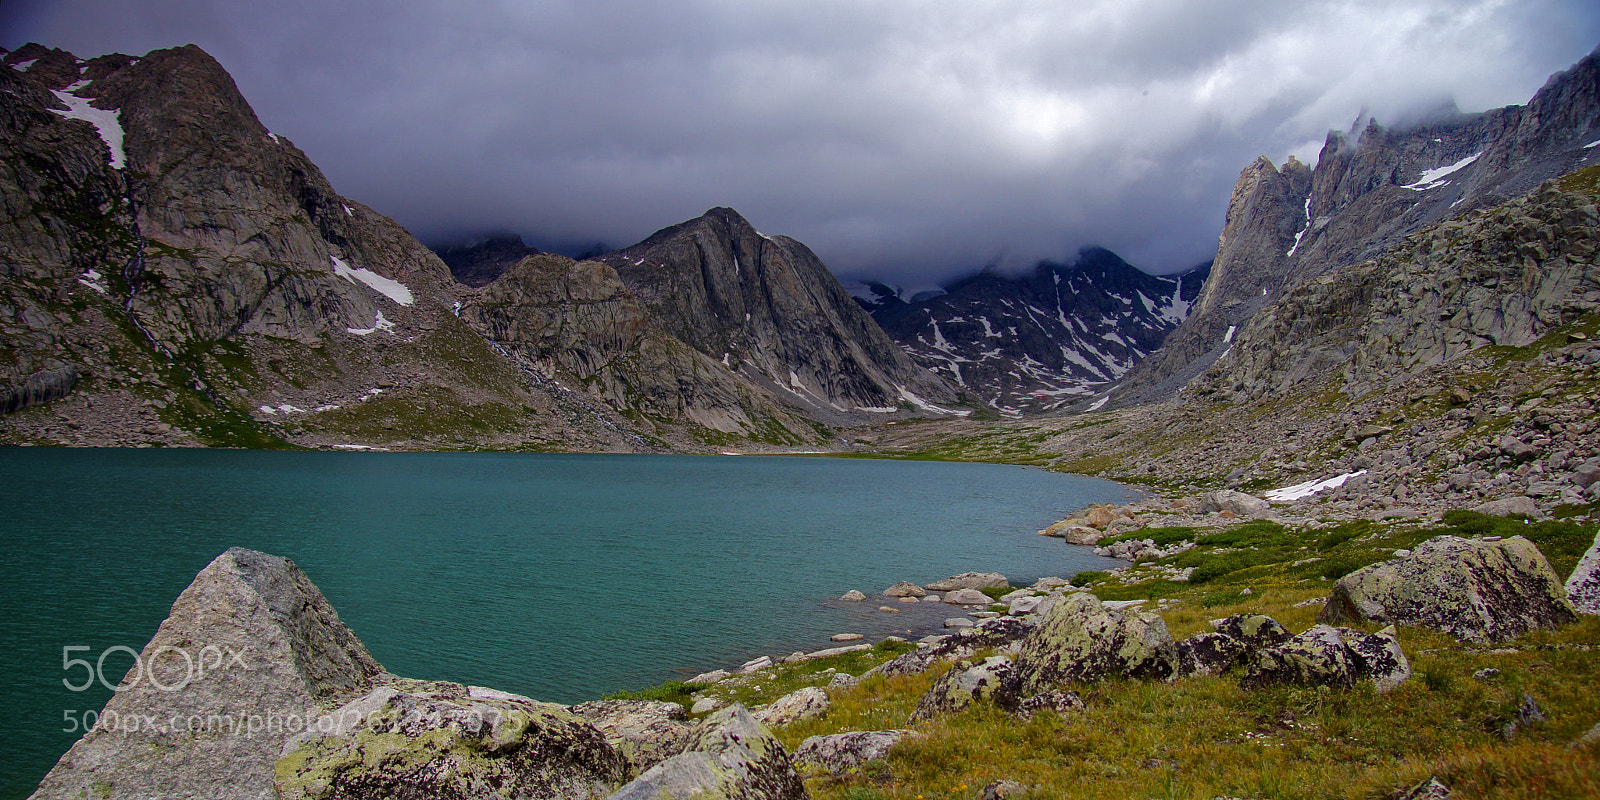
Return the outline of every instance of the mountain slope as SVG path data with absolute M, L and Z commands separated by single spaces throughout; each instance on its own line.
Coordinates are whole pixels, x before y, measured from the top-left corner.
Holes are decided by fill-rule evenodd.
M 1204 266 L 1178 276 L 1149 276 L 1102 248 L 1086 248 L 1069 264 L 1045 262 L 1017 277 L 989 270 L 950 284 L 943 294 L 903 301 L 881 284 L 873 289 L 875 298 L 861 300 L 881 326 L 920 363 L 1011 415 L 1057 411 L 1091 396 L 1161 344 L 1164 338 L 1184 319 L 1207 274 Z
M 1390 130 L 1371 120 L 1348 133 L 1330 132 L 1314 170 L 1291 159 L 1281 170 L 1263 156 L 1242 172 L 1227 213 L 1212 274 L 1190 318 L 1171 335 L 1162 349 L 1131 371 L 1118 388 L 1115 403 L 1126 404 L 1168 397 L 1228 348 L 1228 330 L 1237 330 L 1273 295 L 1334 268 L 1374 258 L 1422 228 L 1476 209 L 1491 207 L 1526 192 L 1545 180 L 1600 161 L 1600 149 L 1591 145 L 1600 137 L 1600 54 L 1590 54 L 1569 70 L 1554 75 L 1527 104 L 1467 115 L 1449 111 L 1402 130 Z
M 640 243 L 600 257 L 640 299 L 668 333 L 763 389 L 792 402 L 814 417 L 829 422 L 862 422 L 900 410 L 944 413 L 962 400 L 960 391 L 916 365 L 851 298 L 810 250 L 794 239 L 762 235 L 733 209 L 717 208 L 696 219 L 658 231 Z

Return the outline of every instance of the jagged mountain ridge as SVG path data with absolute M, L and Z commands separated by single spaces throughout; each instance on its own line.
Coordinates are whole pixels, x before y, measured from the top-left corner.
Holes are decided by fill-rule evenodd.
M 1554 75 L 1528 103 L 1475 114 L 1446 113 L 1402 130 L 1387 129 L 1374 120 L 1363 121 L 1349 132 L 1330 132 L 1314 169 L 1291 158 L 1281 169 L 1263 156 L 1243 170 L 1230 201 L 1210 280 L 1188 319 L 1156 353 L 1136 366 L 1116 388 L 1115 406 L 1167 398 L 1227 350 L 1229 331 L 1239 329 L 1275 294 L 1336 268 L 1375 257 L 1427 226 L 1519 196 L 1546 180 L 1598 161 L 1600 149 L 1592 145 L 1600 136 L 1600 53 L 1591 53 L 1571 68 Z
M 903 409 L 942 413 L 963 402 L 962 392 L 915 364 L 850 297 L 837 280 L 808 248 L 790 237 L 763 235 L 733 209 L 715 208 L 700 217 L 659 231 L 636 245 L 601 256 L 671 334 L 755 384 L 804 408 L 810 415 L 832 422 L 863 422 Z
M 0 76 L 0 200 L 8 213 L 0 228 L 0 294 L 5 299 L 1 436 L 12 442 L 99 444 L 218 444 L 374 447 L 524 447 L 571 450 L 692 450 L 738 442 L 785 446 L 816 443 L 829 435 L 794 396 L 751 381 L 681 340 L 611 266 L 503 247 L 468 270 L 471 287 L 393 221 L 337 194 L 303 152 L 262 126 L 221 65 L 195 46 L 84 61 L 67 52 L 29 45 L 4 55 Z M 789 314 L 753 340 L 744 359 L 788 366 L 795 346 L 772 332 L 819 330 L 836 350 L 865 353 L 854 373 L 871 386 L 898 385 L 942 403 L 954 394 L 899 353 L 880 354 L 884 338 L 854 341 L 861 320 L 806 320 L 807 308 L 769 302 Z M 809 296 L 843 294 L 812 255 L 802 270 L 763 267 L 760 292 Z M 851 406 L 852 420 L 901 416 L 899 407 L 869 414 Z M 780 249 L 791 262 L 810 252 L 793 242 Z M 882 391 L 849 398 L 881 402 Z M 833 352 L 810 340 L 811 353 Z
M 477 288 L 485 286 L 497 279 L 508 269 L 526 257 L 541 254 L 538 249 L 526 245 L 519 235 L 490 236 L 484 240 L 455 245 L 435 247 L 434 251 L 449 269 L 453 277 L 460 283 Z
M 922 364 L 1010 415 L 1054 412 L 1082 402 L 1156 348 L 1185 317 L 1209 270 L 1206 264 L 1176 276 L 1154 276 L 1144 273 L 1104 248 L 1084 248 L 1070 263 L 1044 261 L 1019 276 L 989 269 L 948 284 L 942 294 L 924 294 L 906 301 L 884 284 L 868 284 L 869 297 L 856 297 L 887 332 Z

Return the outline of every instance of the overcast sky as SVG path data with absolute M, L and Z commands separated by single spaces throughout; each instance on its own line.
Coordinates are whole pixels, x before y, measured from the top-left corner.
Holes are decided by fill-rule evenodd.
M 1240 170 L 1257 155 L 1313 161 L 1329 128 L 1346 129 L 1364 110 L 1391 122 L 1450 101 L 1470 112 L 1526 101 L 1548 78 L 1600 45 L 1600 4 L 1589 0 L 896 0 L 273 0 L 5 0 L 0 5 L 0 46 L 36 41 L 87 57 L 197 43 L 228 68 L 266 126 L 305 149 L 342 193 L 389 214 L 429 244 L 498 229 L 523 234 L 533 244 L 568 250 L 596 242 L 621 247 L 720 204 L 736 208 L 767 234 L 788 234 L 808 244 L 840 275 L 877 275 L 917 285 L 990 263 L 1024 264 L 1099 243 L 1152 273 L 1183 269 L 1213 256 L 1228 196 Z

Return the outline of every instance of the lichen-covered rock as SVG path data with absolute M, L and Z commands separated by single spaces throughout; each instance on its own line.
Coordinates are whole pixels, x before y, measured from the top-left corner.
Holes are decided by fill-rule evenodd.
M 1600 615 L 1600 533 L 1597 533 L 1594 543 L 1581 560 L 1567 580 L 1565 588 L 1569 600 L 1578 613 L 1589 615 Z
M 1010 660 L 1002 656 L 993 656 L 976 665 L 966 661 L 959 661 L 924 694 L 909 719 L 910 723 L 933 718 L 938 715 L 956 713 L 980 701 L 1003 699 L 1002 693 L 1011 682 L 1013 667 Z
M 1411 677 L 1409 661 L 1400 647 L 1395 626 L 1389 626 L 1375 634 L 1368 635 L 1346 628 L 1340 628 L 1342 640 L 1362 659 L 1365 676 L 1373 682 L 1380 693 L 1387 693 Z
M 1442 535 L 1417 546 L 1409 556 L 1372 565 L 1339 579 L 1319 618 L 1321 622 L 1366 621 L 1417 625 L 1443 631 L 1464 640 L 1480 642 L 1505 641 L 1534 629 L 1557 627 L 1575 622 L 1577 617 L 1560 580 L 1533 543 L 1519 536 L 1493 542 Z
M 629 762 L 636 774 L 682 751 L 692 733 L 693 728 L 687 710 L 678 703 L 643 700 L 599 700 L 573 706 L 568 710 L 582 720 L 598 729 Z
M 832 704 L 826 692 L 819 687 L 806 687 L 779 698 L 765 708 L 755 713 L 754 717 L 761 723 L 770 727 L 779 727 L 826 714 Z
M 1057 689 L 1031 696 L 1014 703 L 1013 711 L 1020 717 L 1029 718 L 1040 711 L 1049 710 L 1061 715 L 1083 710 L 1086 706 L 1081 696 L 1075 691 Z M 1010 700 L 1002 694 L 1001 700 Z
M 307 577 L 288 559 L 234 547 L 213 560 L 177 598 L 170 613 L 139 657 L 149 674 L 107 702 L 98 726 L 78 741 L 41 783 L 35 798 L 95 797 L 100 798 L 196 797 L 273 798 L 273 766 L 288 738 L 323 713 L 365 690 L 383 670 Z M 116 720 L 157 720 L 155 725 L 121 725 Z
M 740 705 L 735 704 L 703 720 L 684 752 L 655 766 L 611 795 L 607 800 L 686 800 L 691 797 L 701 800 L 802 800 L 809 796 L 784 747 Z
M 1270 617 L 1258 614 L 1239 614 L 1213 622 L 1213 627 L 1216 632 L 1229 636 L 1253 648 L 1269 647 L 1280 644 L 1293 636 L 1283 625 Z
M 925 585 L 924 588 L 929 591 L 950 591 L 962 589 L 970 589 L 979 590 L 987 588 L 1000 588 L 1009 586 L 1009 580 L 1002 574 L 990 572 L 967 572 Z
M 275 786 L 280 800 L 325 800 L 382 797 L 435 797 L 546 800 L 561 798 L 588 800 L 627 779 L 628 762 L 598 730 L 561 707 L 499 692 L 440 682 L 398 681 L 381 687 L 322 718 L 302 736 L 290 740 L 276 766 Z
M 906 737 L 916 735 L 912 730 L 859 731 L 830 735 L 813 736 L 806 739 L 796 748 L 792 758 L 796 764 L 816 766 L 838 777 L 849 774 L 868 762 L 884 759 L 892 748 Z
M 1339 629 L 1325 625 L 1318 625 L 1279 645 L 1258 650 L 1247 665 L 1239 683 L 1246 688 L 1257 688 L 1269 685 L 1352 687 L 1364 676 L 1362 660 L 1343 640 Z
M 1410 677 L 1410 667 L 1391 627 L 1370 635 L 1352 629 L 1318 625 L 1278 645 L 1257 650 L 1248 662 L 1240 682 L 1247 689 L 1273 684 L 1312 686 L 1351 687 L 1365 680 L 1371 681 L 1380 693 L 1388 692 Z
M 1177 647 L 1160 616 L 1129 609 L 1119 612 L 1106 609 L 1094 595 L 1078 593 L 1065 597 L 1044 614 L 1033 631 L 1023 638 L 1015 667 L 1018 682 L 1018 697 L 1030 696 L 1071 683 L 1090 683 L 1112 677 L 1165 680 L 1176 674 L 1178 666 Z
M 1254 649 L 1243 641 L 1223 633 L 1213 632 L 1198 634 L 1176 643 L 1179 665 L 1178 675 L 1187 676 L 1210 676 L 1219 675 L 1241 663 Z

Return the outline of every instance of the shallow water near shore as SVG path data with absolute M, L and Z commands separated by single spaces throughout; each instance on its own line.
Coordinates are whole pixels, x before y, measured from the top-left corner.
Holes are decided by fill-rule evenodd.
M 149 638 L 193 575 L 231 545 L 290 557 L 306 572 L 382 665 L 396 674 L 488 686 L 568 704 L 770 655 L 827 648 L 831 633 L 859 632 L 871 641 L 955 614 L 949 605 L 880 613 L 883 597 L 852 604 L 832 600 L 851 588 L 873 595 L 902 578 L 923 584 L 965 570 L 1004 572 L 1015 584 L 1118 564 L 1034 532 L 1090 502 L 1126 502 L 1136 493 L 1112 482 L 1000 465 L 815 458 L 512 454 L 414 454 L 5 449 L 0 458 L 0 577 L 4 720 L 8 730 L 0 797 L 24 797 L 80 733 L 69 730 L 102 706 L 111 693 L 103 686 L 71 691 L 94 673 L 72 660 L 89 660 L 113 684 Z

